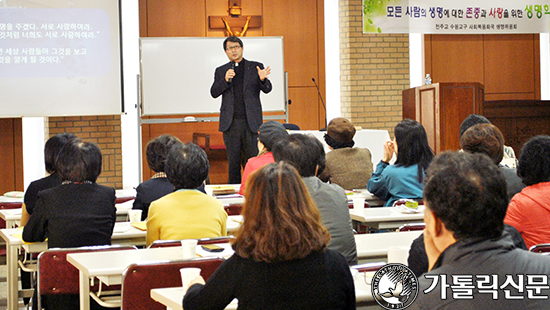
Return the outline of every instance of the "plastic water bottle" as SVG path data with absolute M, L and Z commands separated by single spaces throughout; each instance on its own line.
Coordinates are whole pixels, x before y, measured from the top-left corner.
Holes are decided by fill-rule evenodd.
M 430 74 L 426 74 L 425 81 L 425 85 L 428 85 L 432 84 L 432 80 L 430 76 Z

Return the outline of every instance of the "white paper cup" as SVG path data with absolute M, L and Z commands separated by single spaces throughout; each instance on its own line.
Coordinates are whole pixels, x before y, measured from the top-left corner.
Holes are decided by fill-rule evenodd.
M 407 258 L 408 260 L 409 251 L 409 247 L 401 246 L 392 246 L 388 248 L 388 263 L 400 263 L 406 265 L 408 265 Z
M 362 210 L 364 209 L 365 201 L 365 197 L 361 196 L 356 196 L 354 197 L 353 198 L 353 204 L 354 210 Z
M 196 249 L 198 241 L 199 240 L 193 239 L 187 239 L 185 240 L 181 240 L 181 242 L 183 250 L 183 259 L 191 259 L 196 258 Z
M 143 210 L 134 209 L 130 209 L 132 210 L 128 210 L 128 215 L 130 223 L 136 223 L 141 221 L 142 211 Z
M 186 291 L 191 281 L 200 276 L 201 269 L 199 268 L 181 268 L 180 271 L 182 282 L 182 286 L 184 290 L 184 292 Z
M 213 192 L 213 188 L 211 187 L 206 186 L 205 189 L 207 195 L 210 196 L 214 196 Z

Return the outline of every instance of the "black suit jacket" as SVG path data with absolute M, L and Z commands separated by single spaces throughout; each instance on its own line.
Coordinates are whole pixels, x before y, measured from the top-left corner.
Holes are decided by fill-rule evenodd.
M 110 245 L 112 233 L 116 219 L 115 197 L 115 189 L 94 183 L 92 184 L 66 184 L 38 192 L 39 197 L 33 212 L 23 231 L 23 240 L 27 242 L 41 242 L 48 238 L 48 248 L 59 247 L 63 248 L 99 245 Z
M 268 94 L 272 89 L 272 85 L 269 79 L 265 79 L 263 83 L 259 78 L 256 67 L 264 68 L 263 64 L 255 61 L 249 61 L 244 59 L 240 62 L 245 64 L 243 88 L 243 94 L 245 103 L 245 107 L 249 128 L 253 133 L 257 133 L 259 128 L 263 121 L 262 114 L 262 108 L 259 95 L 260 90 Z M 210 89 L 213 99 L 222 95 L 222 104 L 220 110 L 220 114 L 219 131 L 223 132 L 228 130 L 233 120 L 234 108 L 234 98 L 232 88 L 232 83 L 225 81 L 225 74 L 231 67 L 231 61 L 215 69 L 214 82 Z

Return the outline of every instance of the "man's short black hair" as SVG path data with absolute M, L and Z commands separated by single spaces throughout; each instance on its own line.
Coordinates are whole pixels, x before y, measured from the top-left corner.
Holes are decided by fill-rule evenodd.
M 244 47 L 243 43 L 241 39 L 235 36 L 229 36 L 224 40 L 223 45 L 224 50 L 227 50 L 227 42 L 231 42 L 240 43 L 238 44 L 242 47 Z
M 208 176 L 210 166 L 205 151 L 198 146 L 190 142 L 184 144 L 180 142 L 176 142 L 171 148 L 168 153 L 165 164 L 165 172 L 169 180 L 176 190 L 181 189 L 194 189 L 201 185 Z
M 78 138 L 68 141 L 61 150 L 58 156 L 56 163 L 59 174 L 63 181 L 82 182 L 86 181 L 95 182 L 100 174 L 102 167 L 102 156 L 100 147 L 92 142 L 85 142 Z
M 521 178 L 523 183 L 529 186 L 543 182 L 550 182 L 550 136 L 546 135 L 540 135 L 530 139 L 522 148 L 517 170 L 517 174 Z
M 287 138 L 276 143 L 274 145 L 272 150 L 275 161 L 283 161 L 291 163 L 298 171 L 301 177 L 306 177 L 315 176 L 317 166 L 319 166 L 318 175 L 325 169 L 325 153 L 322 143 L 316 138 L 312 136 L 303 134 L 290 134 Z
M 466 130 L 475 125 L 480 124 L 491 124 L 491 122 L 485 117 L 481 115 L 475 114 L 471 114 L 465 118 L 460 127 L 460 137 L 463 135 Z
M 507 211 L 508 201 L 506 182 L 501 172 L 488 156 L 481 154 L 474 154 L 463 152 L 444 152 L 434 158 L 427 171 L 426 182 L 424 189 L 424 199 L 429 209 L 444 223 L 447 230 L 451 231 L 456 239 L 471 238 L 489 239 L 500 237 L 504 227 L 503 221 Z
M 177 137 L 170 135 L 162 135 L 152 140 L 147 143 L 146 150 L 147 161 L 150 169 L 151 169 L 155 172 L 165 172 L 165 163 L 168 152 L 175 143 L 181 142 Z
M 46 141 L 44 149 L 45 165 L 46 171 L 51 174 L 57 171 L 56 165 L 56 161 L 59 153 L 63 146 L 69 141 L 77 138 L 77 136 L 72 133 L 62 133 L 54 135 Z

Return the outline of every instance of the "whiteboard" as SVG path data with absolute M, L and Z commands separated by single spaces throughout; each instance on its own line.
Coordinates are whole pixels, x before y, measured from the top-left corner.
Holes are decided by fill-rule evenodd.
M 218 113 L 221 105 L 221 95 L 216 100 L 210 96 L 210 88 L 213 83 L 215 69 L 229 61 L 223 49 L 223 42 L 226 38 L 206 38 L 188 37 L 166 38 L 149 38 L 140 39 L 141 63 L 141 93 L 142 115 L 193 114 Z M 244 59 L 257 61 L 271 67 L 269 78 L 273 86 L 272 91 L 268 94 L 260 93 L 263 111 L 285 111 L 285 96 L 283 42 L 282 37 L 247 37 L 242 39 L 244 47 L 243 53 Z

